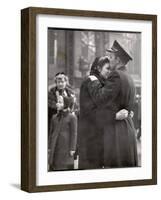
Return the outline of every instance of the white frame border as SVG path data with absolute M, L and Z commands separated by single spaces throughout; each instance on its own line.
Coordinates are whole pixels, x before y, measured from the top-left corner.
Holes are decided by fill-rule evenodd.
M 47 185 L 83 183 L 103 182 L 116 181 L 135 180 L 152 179 L 152 106 L 152 22 L 144 20 L 137 20 L 102 18 L 66 16 L 56 15 L 40 15 L 42 14 L 36 16 L 36 72 L 37 70 L 36 79 L 36 95 L 37 99 L 36 106 L 36 144 L 36 186 Z M 142 166 L 137 168 L 108 169 L 98 170 L 81 170 L 58 172 L 47 172 L 47 105 L 47 94 L 48 83 L 47 78 L 48 77 L 47 70 L 47 27 L 64 28 L 83 29 L 121 31 L 127 31 L 141 32 L 142 36 L 141 43 L 141 62 L 142 70 L 141 68 L 142 80 L 142 129 Z M 143 116 L 143 112 L 147 114 Z

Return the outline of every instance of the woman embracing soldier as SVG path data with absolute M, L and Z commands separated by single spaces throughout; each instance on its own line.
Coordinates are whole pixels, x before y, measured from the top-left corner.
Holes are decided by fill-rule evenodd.
M 134 83 L 127 71 L 126 65 L 132 58 L 116 40 L 115 40 L 111 49 L 108 49 L 108 56 L 96 58 L 91 68 L 90 76 L 83 81 L 80 91 L 80 116 L 78 132 L 79 167 L 79 169 L 85 169 L 129 167 L 134 167 L 138 166 L 136 138 L 135 130 L 132 119 L 132 112 L 135 99 L 135 88 Z

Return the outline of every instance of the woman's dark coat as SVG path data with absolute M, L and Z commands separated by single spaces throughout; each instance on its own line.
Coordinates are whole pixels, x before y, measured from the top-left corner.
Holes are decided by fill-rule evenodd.
M 68 97 L 70 97 L 74 95 L 74 93 L 72 89 L 68 86 L 63 90 L 57 90 L 59 89 L 55 86 L 51 88 L 48 93 L 48 132 L 50 128 L 50 123 L 53 115 L 57 113 L 57 109 L 56 104 L 57 102 L 56 91 L 59 91 L 60 95 L 64 96 L 63 95 L 62 93 L 65 91 L 66 92 Z
M 74 160 L 73 156 L 70 155 L 70 151 L 74 151 L 76 150 L 77 132 L 77 117 L 73 114 L 68 111 L 66 112 L 61 111 L 59 114 L 54 115 L 51 121 L 50 138 L 51 136 L 50 140 L 49 149 L 50 149 L 49 160 L 50 169 L 53 170 L 58 170 L 73 169 Z
M 91 88 L 90 85 L 91 84 L 93 80 L 97 80 L 97 84 L 102 85 L 101 81 L 98 77 L 97 75 L 91 75 L 86 78 L 83 82 L 80 89 L 80 113 L 78 127 L 78 145 L 79 165 L 79 169 L 89 169 L 100 168 L 102 167 L 103 155 L 103 140 L 102 136 L 103 136 L 99 129 L 99 128 L 96 123 L 96 111 L 98 107 L 96 103 L 94 102 L 90 93 Z
M 98 128 L 103 134 L 103 157 L 104 157 L 103 161 L 105 167 L 130 167 L 138 165 L 137 155 L 136 138 L 133 122 L 130 116 L 126 119 L 120 121 L 115 119 L 116 112 L 122 109 L 133 110 L 134 101 L 135 97 L 135 88 L 133 80 L 127 72 L 124 66 L 119 69 L 113 72 L 111 72 L 103 88 L 102 85 L 98 84 L 98 80 L 92 80 L 88 86 L 94 105 L 95 104 L 100 108 L 95 111 L 94 116 L 96 116 L 95 124 L 97 124 Z

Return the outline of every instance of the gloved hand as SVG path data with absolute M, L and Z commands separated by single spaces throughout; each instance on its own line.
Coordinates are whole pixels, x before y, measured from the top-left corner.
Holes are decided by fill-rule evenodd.
M 127 118 L 128 116 L 128 110 L 124 109 L 121 110 L 116 113 L 116 120 L 122 120 Z

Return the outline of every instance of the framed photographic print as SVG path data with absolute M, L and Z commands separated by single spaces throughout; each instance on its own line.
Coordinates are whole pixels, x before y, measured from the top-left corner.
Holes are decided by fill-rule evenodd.
M 148 185 L 157 184 L 157 15 L 89 11 L 31 7 L 21 10 L 21 138 L 21 189 L 30 192 L 38 192 L 85 189 L 129 186 Z

